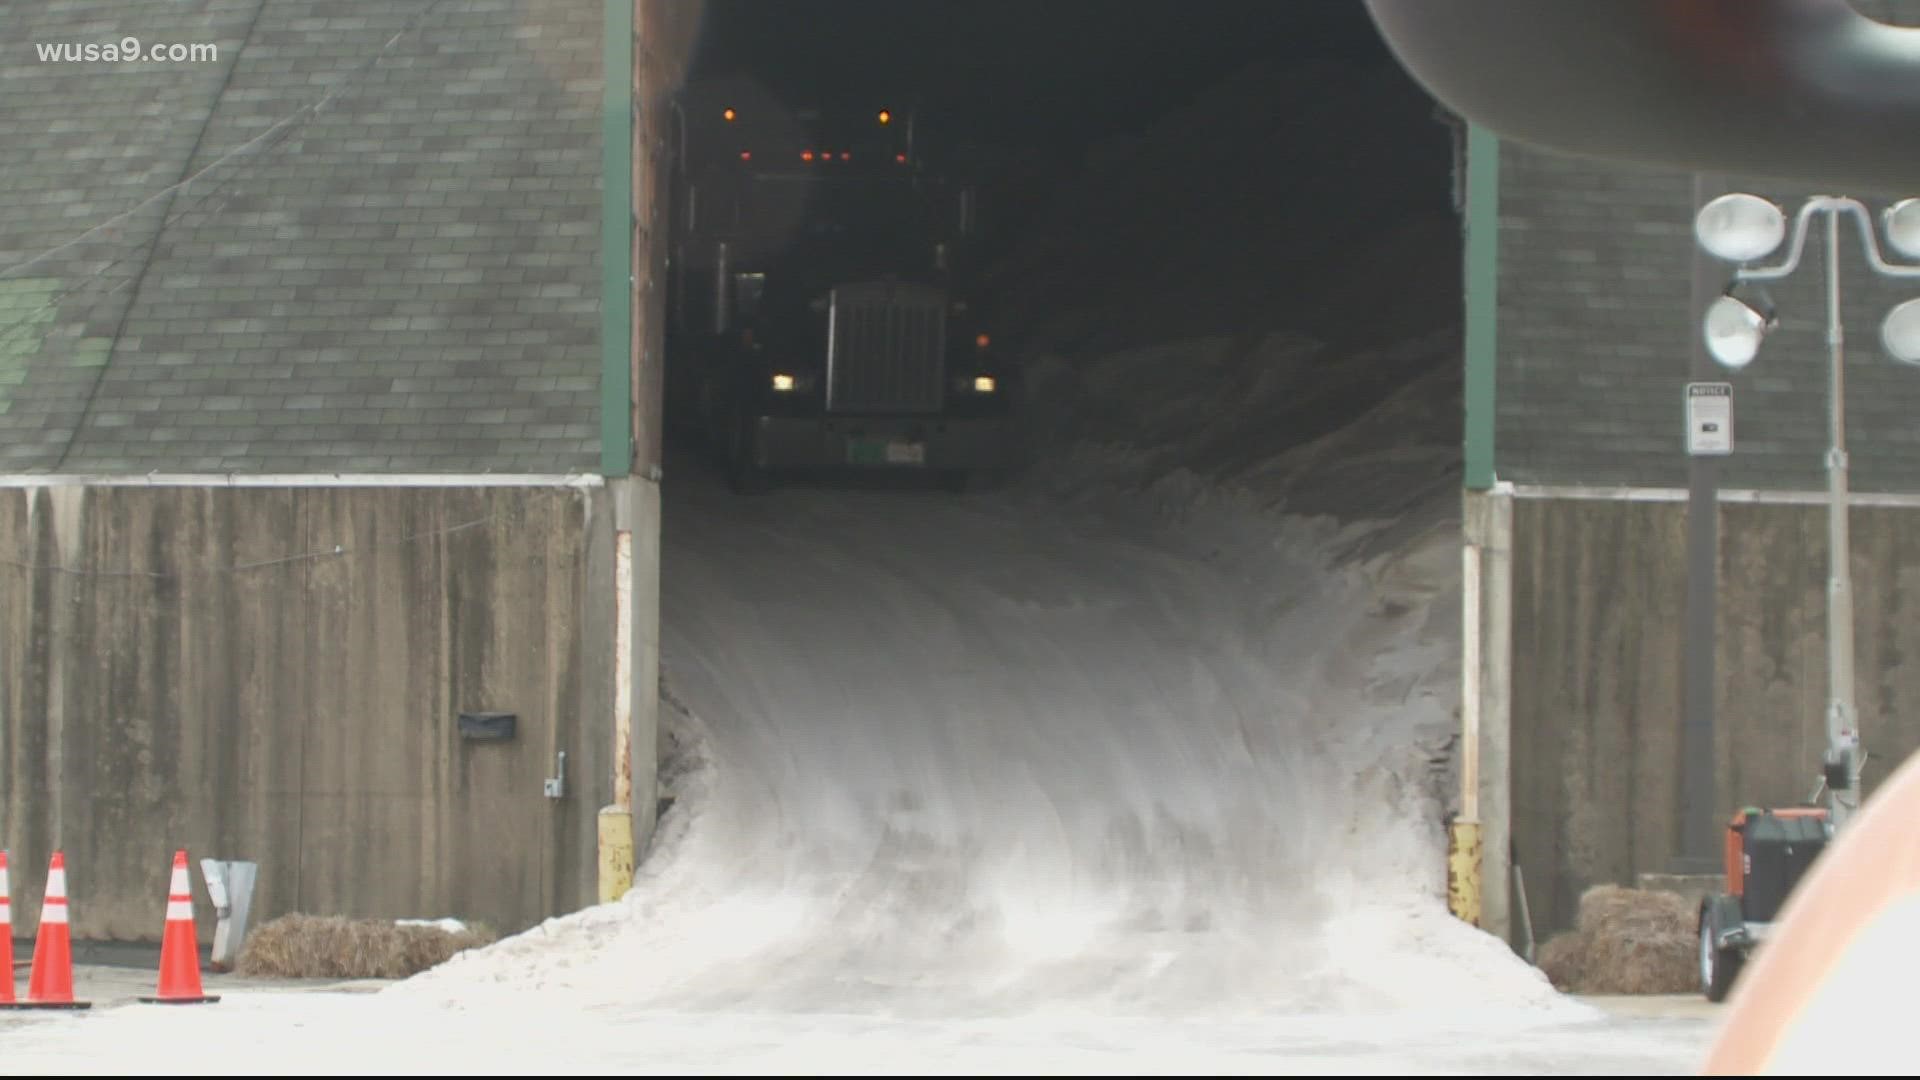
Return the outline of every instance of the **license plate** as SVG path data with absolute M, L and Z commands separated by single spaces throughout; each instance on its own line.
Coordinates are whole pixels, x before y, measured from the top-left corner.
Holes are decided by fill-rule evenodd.
M 852 440 L 848 446 L 849 463 L 858 464 L 891 465 L 925 465 L 925 444 L 904 440 Z

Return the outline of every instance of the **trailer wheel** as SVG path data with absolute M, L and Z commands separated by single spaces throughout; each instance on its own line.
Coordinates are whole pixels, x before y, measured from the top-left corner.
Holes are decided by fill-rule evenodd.
M 1744 953 L 1736 948 L 1723 948 L 1717 944 L 1725 927 L 1726 897 L 1708 897 L 1702 902 L 1699 920 L 1699 958 L 1702 990 L 1707 1000 L 1718 1003 L 1725 1000 L 1744 963 Z

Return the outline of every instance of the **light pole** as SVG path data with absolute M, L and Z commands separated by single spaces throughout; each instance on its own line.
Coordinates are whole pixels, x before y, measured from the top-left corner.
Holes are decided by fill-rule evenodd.
M 1830 442 L 1826 457 L 1829 526 L 1828 635 L 1829 703 L 1827 713 L 1828 747 L 1822 769 L 1830 798 L 1830 821 L 1838 829 L 1859 806 L 1860 738 L 1854 692 L 1854 648 L 1848 520 L 1849 485 L 1844 402 L 1844 339 L 1840 306 L 1839 251 L 1840 218 L 1851 217 L 1858 225 L 1868 264 L 1877 275 L 1894 278 L 1920 278 L 1920 265 L 1889 264 L 1880 254 L 1872 215 L 1861 202 L 1847 197 L 1815 196 L 1804 203 L 1795 218 L 1789 253 L 1783 262 L 1770 266 L 1751 265 L 1776 251 L 1786 238 L 1787 217 L 1779 207 L 1759 196 L 1735 193 L 1712 200 L 1695 217 L 1695 235 L 1702 248 L 1715 257 L 1738 264 L 1726 293 L 1708 306 L 1703 325 L 1708 351 L 1723 365 L 1736 370 L 1750 363 L 1775 322 L 1772 310 L 1758 310 L 1734 294 L 1742 284 L 1784 279 L 1798 269 L 1812 218 L 1826 218 L 1826 280 Z M 1882 343 L 1897 360 L 1920 365 L 1920 299 L 1896 305 L 1882 325 Z M 1920 200 L 1909 199 L 1892 206 L 1884 215 L 1889 242 L 1901 255 L 1920 258 Z

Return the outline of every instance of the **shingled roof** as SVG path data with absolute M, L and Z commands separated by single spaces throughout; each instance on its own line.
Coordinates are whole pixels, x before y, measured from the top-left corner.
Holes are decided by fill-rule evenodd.
M 117 0 L 49 0 L 0 8 L 0 473 L 591 472 L 598 461 L 600 4 L 571 0 L 339 0 L 322 3 L 203 0 L 136 6 Z M 131 36 L 145 43 L 214 43 L 219 57 L 211 62 L 42 62 L 34 44 L 117 42 Z

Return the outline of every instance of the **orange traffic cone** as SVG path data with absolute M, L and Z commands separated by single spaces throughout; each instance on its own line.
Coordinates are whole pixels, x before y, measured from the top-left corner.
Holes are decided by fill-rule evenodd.
M 12 940 L 7 852 L 0 849 L 0 968 L 4 968 L 5 982 L 0 985 L 0 1004 L 11 1004 L 15 1002 Z
M 190 886 L 187 851 L 179 850 L 174 857 L 164 929 L 157 992 L 156 996 L 140 996 L 139 1001 L 150 1003 L 185 1004 L 218 1002 L 219 996 L 204 994 L 200 977 L 199 960 Z
M 76 1001 L 73 996 L 73 976 L 64 861 L 63 853 L 56 851 L 52 856 L 30 973 L 28 995 L 25 1001 L 0 1004 L 0 1008 L 23 1009 L 43 1008 L 74 1009 L 90 1008 L 91 1002 Z

